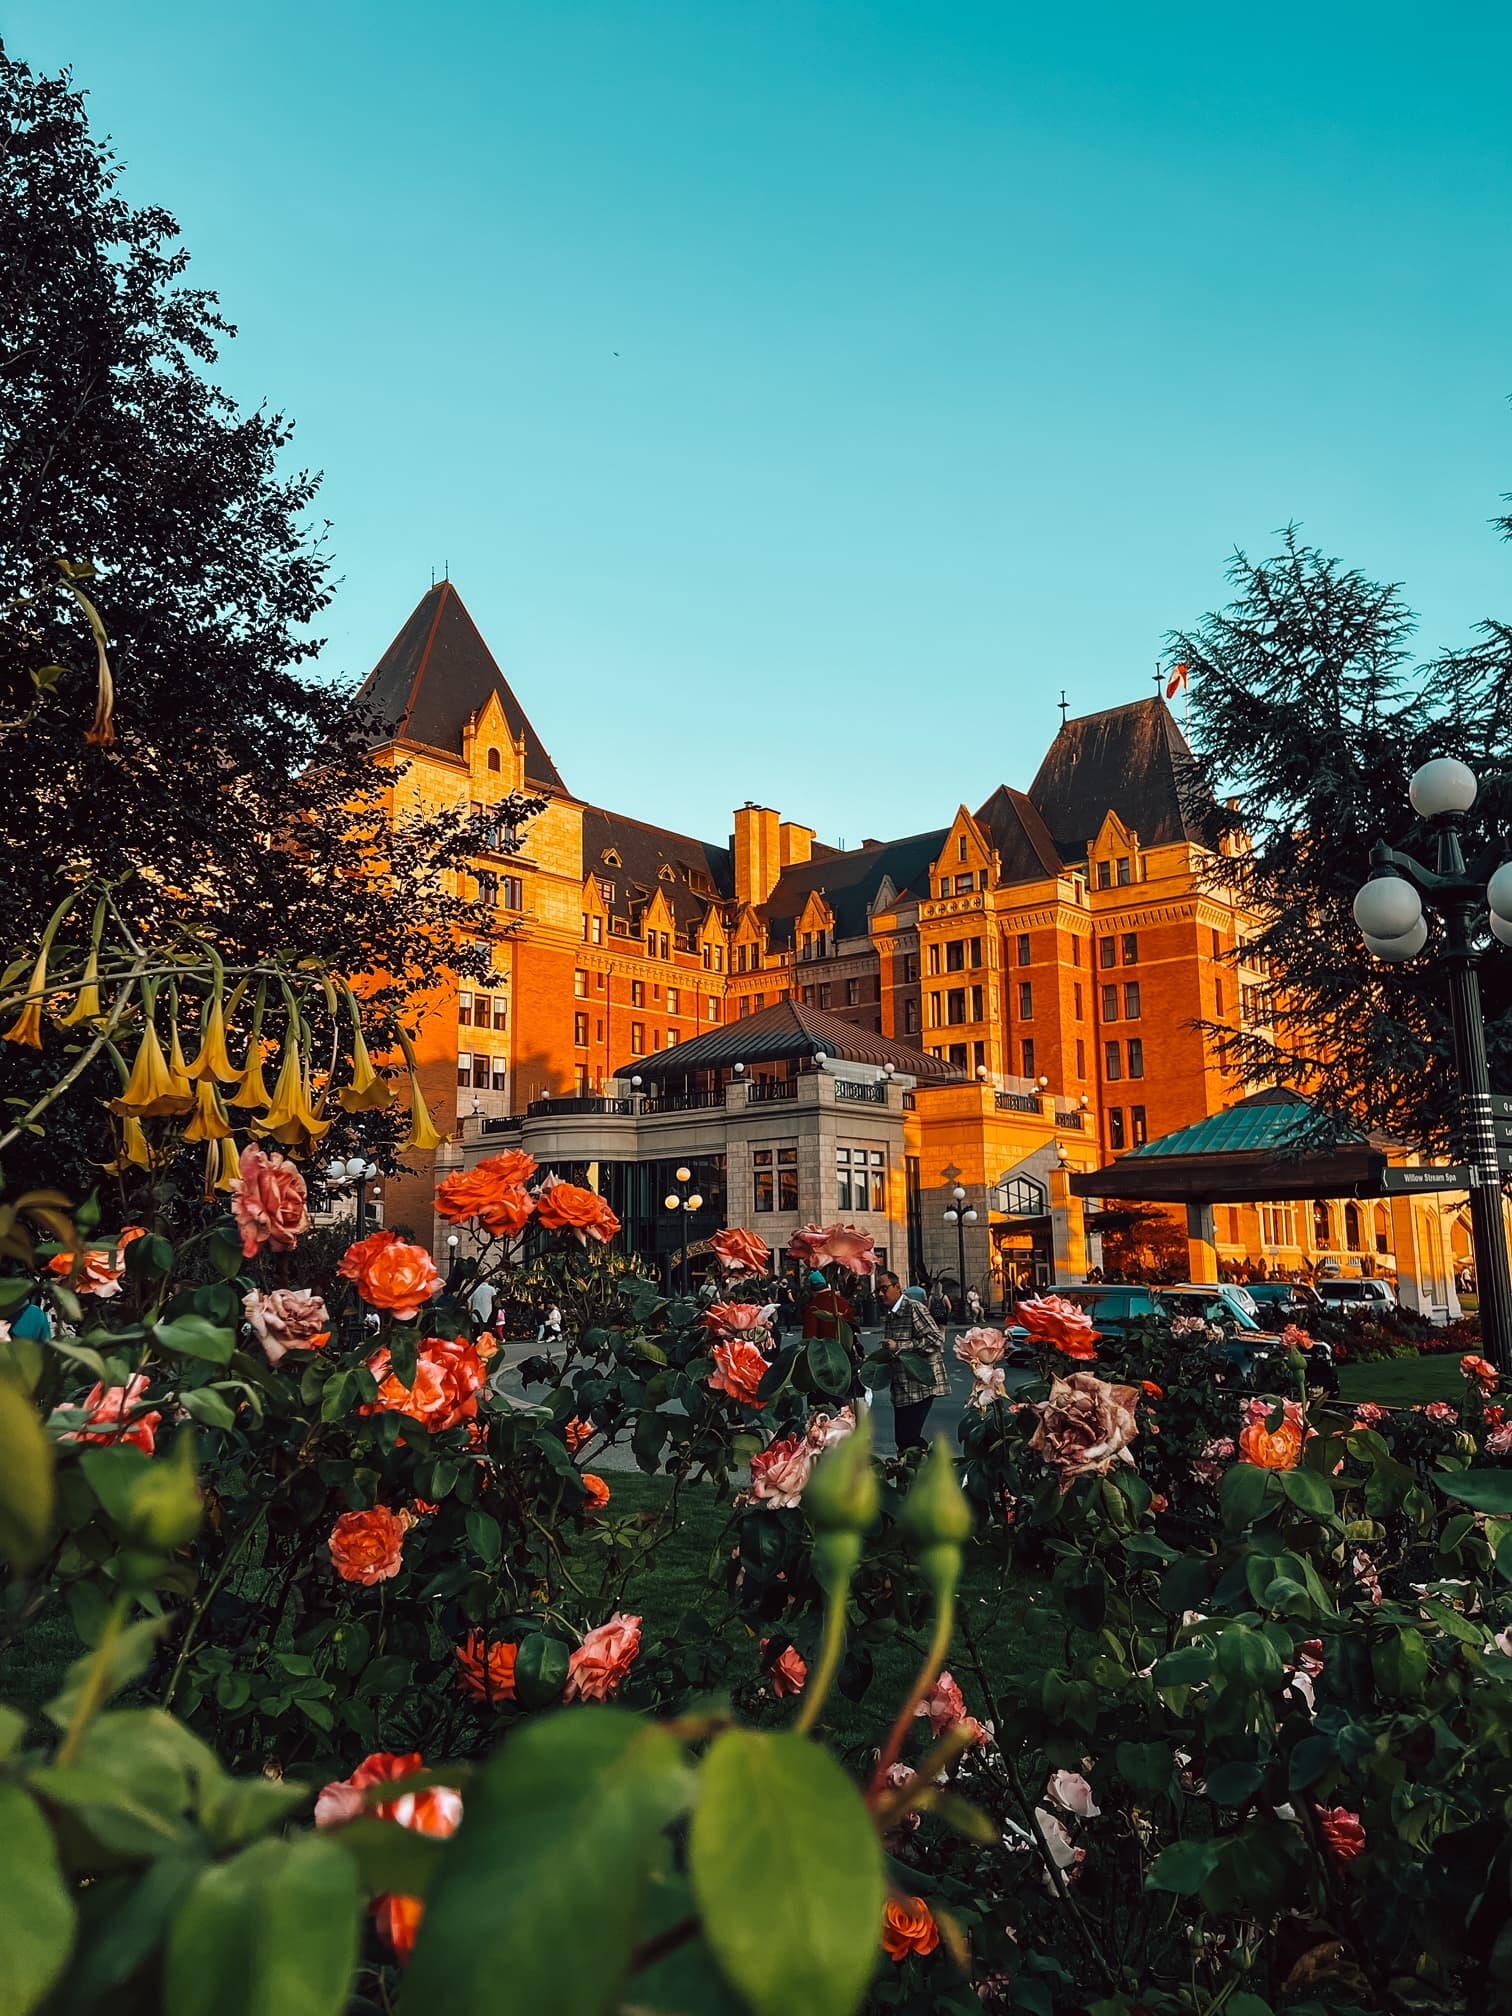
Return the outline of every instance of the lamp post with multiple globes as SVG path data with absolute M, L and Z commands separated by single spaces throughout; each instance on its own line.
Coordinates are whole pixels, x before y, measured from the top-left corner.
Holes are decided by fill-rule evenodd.
M 359 1241 L 365 1236 L 367 1224 L 368 1187 L 378 1176 L 379 1172 L 376 1164 L 359 1156 L 346 1161 L 336 1160 L 328 1165 L 325 1172 L 327 1189 L 334 1195 L 342 1195 L 355 1190 L 356 1210 L 356 1236 Z
M 1497 943 L 1512 946 L 1512 862 L 1499 866 L 1484 885 L 1468 872 L 1461 841 L 1462 828 L 1479 790 L 1473 771 L 1455 758 L 1437 758 L 1423 765 L 1410 780 L 1411 807 L 1428 823 L 1435 838 L 1435 865 L 1431 870 L 1409 854 L 1378 841 L 1372 852 L 1372 875 L 1354 898 L 1353 914 L 1367 948 L 1381 963 L 1404 964 L 1421 954 L 1430 940 L 1426 911 L 1439 913 L 1444 925 L 1442 957 L 1447 972 L 1454 1053 L 1462 1097 L 1462 1144 L 1468 1171 L 1471 1224 L 1483 1334 L 1487 1353 L 1503 1373 L 1512 1371 L 1512 1290 L 1478 972 L 1488 933 Z
M 966 1291 L 965 1268 L 965 1229 L 967 1225 L 976 1223 L 978 1215 L 974 1207 L 968 1205 L 966 1189 L 957 1183 L 951 1191 L 953 1202 L 943 1213 L 945 1223 L 956 1228 L 958 1240 L 958 1286 L 961 1316 L 964 1320 Z
M 689 1189 L 692 1179 L 692 1172 L 687 1166 L 679 1166 L 674 1173 L 674 1181 L 678 1187 L 664 1195 L 664 1206 L 668 1211 L 679 1213 L 680 1241 L 680 1268 L 682 1289 L 685 1294 L 689 1291 L 688 1229 L 690 1215 L 702 1207 L 704 1199 L 698 1191 Z

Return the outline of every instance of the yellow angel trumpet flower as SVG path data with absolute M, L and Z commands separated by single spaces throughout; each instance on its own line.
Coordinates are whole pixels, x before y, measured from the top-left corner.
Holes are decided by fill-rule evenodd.
M 177 1016 L 178 1003 L 176 993 L 172 998 L 170 1021 L 170 1047 L 168 1059 L 168 1069 L 175 1086 L 187 1099 L 192 1107 L 194 1094 L 183 1052 Z
M 291 1019 L 278 1077 L 268 1111 L 253 1122 L 253 1131 L 297 1150 L 307 1148 L 320 1140 L 329 1130 L 331 1123 L 322 1120 L 310 1105 L 305 1086 L 296 1020 Z
M 409 1134 L 399 1145 L 399 1152 L 431 1152 L 442 1146 L 447 1137 L 436 1129 L 420 1087 L 417 1066 L 412 1045 L 404 1030 L 397 1031 L 399 1043 L 404 1051 L 409 1080 L 411 1113 Z
M 229 1193 L 240 1176 L 240 1160 L 238 1146 L 233 1136 L 207 1144 L 207 1154 L 216 1155 L 216 1169 L 212 1183 L 212 1189 Z
M 27 998 L 14 1023 L 3 1034 L 3 1040 L 40 1049 L 42 1045 L 42 1013 L 47 987 L 48 963 L 55 934 L 76 899 L 71 895 L 56 908 L 44 932 L 28 984 Z
M 125 1088 L 119 1097 L 109 1102 L 111 1110 L 124 1117 L 143 1119 L 175 1116 L 188 1112 L 193 1104 L 193 1094 L 184 1078 L 175 1083 L 156 1031 L 152 1005 L 149 1001 L 144 1008 L 144 1025 L 142 1039 Z
M 199 1142 L 213 1142 L 228 1138 L 233 1130 L 214 1079 L 205 1076 L 196 1083 L 194 1096 L 195 1100 L 194 1113 L 184 1131 L 184 1141 Z
M 237 1084 L 244 1075 L 230 1059 L 227 1043 L 223 994 L 223 978 L 217 961 L 215 985 L 202 1019 L 200 1048 L 196 1057 L 187 1067 L 189 1078 L 197 1080 L 214 1079 L 226 1085 Z
M 98 956 L 107 907 L 102 900 L 96 907 L 92 930 L 91 945 L 84 972 L 74 1004 L 59 1020 L 59 1027 L 76 1027 L 102 1014 L 98 983 Z
M 252 1030 L 248 1040 L 247 1062 L 236 1091 L 227 1101 L 230 1107 L 254 1110 L 268 1107 L 272 1102 L 272 1096 L 267 1089 L 262 1072 L 261 1032 L 266 994 L 265 986 L 260 986 L 254 1009 Z
M 122 1136 L 120 1152 L 114 1160 L 102 1165 L 107 1173 L 124 1174 L 133 1167 L 151 1171 L 159 1158 L 154 1155 L 141 1122 L 135 1115 L 127 1115 L 122 1122 Z
M 347 997 L 353 1030 L 352 1082 L 338 1092 L 339 1103 L 347 1113 L 380 1110 L 391 1102 L 394 1096 L 392 1084 L 373 1069 L 354 1001 L 348 989 Z

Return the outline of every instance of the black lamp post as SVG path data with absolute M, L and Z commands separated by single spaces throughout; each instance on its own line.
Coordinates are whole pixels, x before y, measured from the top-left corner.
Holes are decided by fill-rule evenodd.
M 1512 1292 L 1478 974 L 1486 927 L 1498 942 L 1512 945 L 1512 864 L 1500 866 L 1485 886 L 1467 872 L 1460 832 L 1479 789 L 1473 772 L 1455 758 L 1438 758 L 1423 765 L 1412 778 L 1409 793 L 1413 809 L 1431 824 L 1437 845 L 1433 870 L 1380 841 L 1372 851 L 1372 878 L 1358 892 L 1352 909 L 1368 950 L 1383 963 L 1406 963 L 1425 950 L 1429 934 L 1424 906 L 1442 916 L 1454 1051 L 1463 1102 L 1462 1129 L 1483 1336 L 1489 1354 L 1503 1374 L 1512 1371 Z
M 965 1226 L 977 1222 L 978 1213 L 966 1201 L 966 1192 L 963 1186 L 956 1184 L 952 1191 L 953 1205 L 944 1211 L 944 1222 L 956 1226 L 958 1241 L 958 1284 L 961 1316 L 964 1320 L 966 1287 L 965 1274 Z
M 685 1294 L 689 1291 L 688 1236 L 689 1216 L 701 1208 L 704 1201 L 700 1193 L 687 1187 L 692 1183 L 692 1172 L 685 1166 L 679 1166 L 673 1174 L 677 1189 L 669 1191 L 664 1198 L 665 1209 L 680 1214 L 680 1265 L 682 1289 Z
M 368 1187 L 379 1175 L 377 1165 L 361 1157 L 355 1157 L 347 1161 L 333 1161 L 326 1169 L 327 1188 L 335 1195 L 355 1190 L 356 1212 L 356 1237 L 360 1240 L 365 1236 L 367 1225 Z

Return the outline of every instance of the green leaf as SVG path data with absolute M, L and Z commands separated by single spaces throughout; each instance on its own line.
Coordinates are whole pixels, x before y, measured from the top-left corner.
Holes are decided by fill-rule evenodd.
M 1227 1807 L 1243 1806 L 1252 1798 L 1266 1778 L 1266 1768 L 1261 1762 L 1235 1761 L 1222 1764 L 1208 1771 L 1206 1777 L 1206 1794 L 1215 1804 Z
M 209 1426 L 222 1429 L 235 1428 L 236 1415 L 219 1392 L 211 1386 L 181 1391 L 179 1398 L 184 1408 L 195 1420 Z
M 229 1362 L 235 1350 L 235 1332 L 214 1324 L 201 1315 L 189 1313 L 152 1326 L 152 1333 L 158 1345 L 171 1354 L 185 1356 L 223 1366 Z M 146 1241 L 135 1241 L 128 1253 Z
M 332 1841 L 311 1834 L 295 1840 L 267 1839 L 245 1849 L 229 1862 L 207 1868 L 174 1918 L 167 1951 L 165 2016 L 341 2016 L 347 2005 L 358 1952 L 360 1898 L 356 1863 Z
M 815 1338 L 807 1345 L 807 1368 L 813 1384 L 819 1391 L 835 1396 L 843 1396 L 848 1392 L 851 1379 L 851 1362 L 848 1354 L 839 1342 L 833 1339 Z
M 1311 1470 L 1295 1469 L 1281 1474 L 1280 1481 L 1283 1494 L 1297 1508 L 1315 1517 L 1329 1517 L 1334 1508 L 1333 1494 L 1326 1479 Z
M 1172 1773 L 1172 1751 L 1168 1745 L 1160 1742 L 1138 1743 L 1125 1741 L 1118 1744 L 1115 1753 L 1115 1764 L 1121 1778 L 1134 1790 L 1148 1796 L 1162 1793 L 1168 1788 Z
M 526 1708 L 540 1709 L 560 1702 L 569 1672 L 571 1650 L 563 1641 L 543 1633 L 531 1633 L 520 1643 L 515 1670 L 516 1699 Z
M 1146 1889 L 1172 1892 L 1179 1895 L 1194 1895 L 1218 1866 L 1219 1849 L 1212 1841 L 1186 1840 L 1167 1847 L 1157 1859 L 1146 1880 Z
M 159 1234 L 148 1234 L 125 1246 L 122 1257 L 124 1272 L 129 1281 L 142 1282 L 167 1276 L 172 1270 L 174 1257 L 171 1243 Z
M 166 1627 L 167 1619 L 162 1617 L 146 1617 L 128 1626 L 115 1637 L 109 1648 L 107 1681 L 102 1698 L 108 1698 L 141 1677 L 151 1664 L 157 1640 Z M 59 1728 L 68 1728 L 81 1704 L 99 1649 L 88 1653 L 68 1668 L 62 1690 L 44 1708 L 48 1716 Z
M 1384 1694 L 1397 1697 L 1413 1697 L 1419 1693 L 1428 1670 L 1428 1651 L 1425 1641 L 1414 1627 L 1399 1628 L 1372 1647 L 1371 1660 L 1376 1683 Z
M 84 1895 L 82 1924 L 73 1961 L 55 2000 L 59 2010 L 105 2011 L 129 2005 L 132 1998 L 116 1997 L 165 1940 L 171 1919 L 205 1865 L 202 1852 L 171 1852 L 154 1859 L 144 1870 L 94 1883 Z
M 469 1509 L 465 1516 L 465 1525 L 469 1541 L 475 1553 L 486 1567 L 498 1560 L 502 1545 L 502 1532 L 498 1521 L 489 1513 L 476 1509 Z
M 445 1848 L 443 1840 L 423 1835 L 390 1820 L 362 1817 L 331 1831 L 328 1838 L 355 1861 L 362 1890 L 370 1897 L 385 1893 L 426 1896 L 436 1877 Z
M 553 2016 L 595 2016 L 614 2008 L 638 1934 L 641 1896 L 667 1824 L 686 1808 L 694 1782 L 679 1745 L 666 1731 L 625 1710 L 592 1706 L 555 1714 L 530 1724 L 516 1734 L 470 1786 L 458 1851 L 446 1856 L 427 1902 L 426 1916 L 400 2005 L 403 2016 L 514 2016 L 523 2011 L 551 2011 Z
M 30 1796 L 14 1783 L 0 1782 L 0 1887 L 5 1923 L 0 1943 L 0 2016 L 29 2016 L 61 1974 L 69 1958 L 74 1936 L 75 1910 L 62 1875 L 51 1828 Z
M 218 1851 L 240 1846 L 267 1832 L 307 1799 L 309 1788 L 295 1781 L 260 1778 L 234 1779 L 224 1779 L 202 1797 L 201 1820 L 213 1847 Z
M 156 1808 L 106 1772 L 77 1765 L 40 1767 L 27 1774 L 27 1785 L 50 1806 L 67 1810 L 95 1843 L 108 1854 L 148 1861 L 171 1847 L 183 1845 L 188 1835 L 182 1812 L 169 1814 Z
M 1266 1498 L 1272 1472 L 1242 1461 L 1233 1465 L 1225 1475 L 1220 1490 L 1220 1505 L 1224 1527 L 1231 1532 L 1238 1532 L 1251 1525 L 1260 1514 Z
M 12 1707 L 0 1705 L 0 1762 L 8 1761 L 18 1750 L 28 1727 L 27 1717 Z
M 13 1383 L 0 1379 L 0 1550 L 17 1572 L 26 1573 L 44 1557 L 53 1518 L 55 1501 L 54 1448 L 34 1408 Z
M 1155 1665 L 1151 1676 L 1158 1689 L 1197 1685 L 1209 1679 L 1215 1668 L 1215 1652 L 1210 1642 L 1202 1641 L 1184 1646 L 1163 1656 Z
M 885 1884 L 879 1841 L 859 1791 L 830 1753 L 794 1734 L 735 1729 L 722 1733 L 706 1756 L 689 1843 L 689 1874 L 707 1940 L 722 1970 L 758 2016 L 847 2016 L 861 2006 L 877 1957 Z
M 203 1507 L 194 1472 L 194 1452 L 190 1435 L 180 1434 L 169 1457 L 150 1457 L 140 1450 L 123 1443 L 86 1450 L 80 1460 L 82 1470 L 109 1518 L 128 1536 L 148 1548 L 168 1550 L 182 1545 L 197 1532 Z
M 239 1241 L 224 1230 L 217 1228 L 211 1235 L 208 1244 L 208 1252 L 211 1263 L 223 1278 L 229 1280 L 235 1279 L 241 1272 L 244 1262 Z
M 1227 1678 L 1253 1691 L 1265 1691 L 1280 1684 L 1284 1673 L 1282 1661 L 1275 1648 L 1261 1631 L 1236 1622 L 1228 1625 L 1220 1634 L 1217 1645 L 1218 1664 Z
M 1512 1470 L 1479 1470 L 1453 1473 L 1435 1473 L 1432 1480 L 1448 1496 L 1476 1510 L 1499 1516 L 1512 1516 Z

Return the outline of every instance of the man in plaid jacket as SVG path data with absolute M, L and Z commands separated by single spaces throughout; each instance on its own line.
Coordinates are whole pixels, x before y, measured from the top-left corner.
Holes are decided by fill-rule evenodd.
M 892 1363 L 891 1384 L 897 1451 L 925 1447 L 924 1428 L 933 1400 L 950 1394 L 950 1383 L 944 1356 L 944 1337 L 925 1305 L 905 1295 L 897 1274 L 883 1271 L 877 1275 L 877 1291 L 885 1307 L 884 1344 Z M 924 1376 L 904 1362 L 905 1356 L 923 1362 Z

